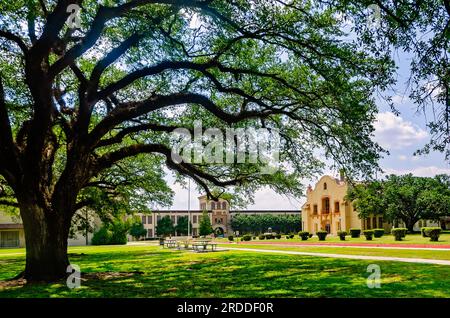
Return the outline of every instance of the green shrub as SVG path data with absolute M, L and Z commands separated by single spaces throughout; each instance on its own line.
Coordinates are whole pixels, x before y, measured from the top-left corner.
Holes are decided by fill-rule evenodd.
M 340 240 L 345 241 L 345 237 L 349 234 L 345 231 L 338 231 L 337 234 L 339 236 Z
M 310 233 L 306 231 L 300 231 L 298 234 L 300 238 L 304 241 L 306 241 L 310 236 L 309 237 Z
M 115 220 L 110 226 L 111 231 L 112 233 L 109 244 L 114 245 L 123 245 L 127 244 L 127 234 L 130 228 L 130 224 L 121 220 Z
M 290 235 L 286 235 L 286 239 L 290 239 Z
M 421 233 L 423 237 L 427 237 L 427 235 L 425 231 L 427 231 L 425 230 L 429 228 L 427 227 L 422 227 L 421 229 Z
M 291 233 L 290 235 L 289 233 L 289 236 L 291 239 L 295 237 L 295 234 Z
M 379 238 L 383 236 L 385 232 L 385 230 L 381 228 L 378 228 L 373 230 L 374 232 L 374 236 L 375 238 Z
M 313 234 L 311 232 L 309 235 L 309 238 L 312 238 L 313 236 Z
M 244 235 L 242 238 L 243 241 L 251 241 L 252 237 L 251 235 Z
M 255 239 L 258 237 L 254 236 L 252 238 L 253 240 L 257 240 Z
M 267 240 L 275 238 L 274 237 L 274 235 L 272 234 L 264 234 L 264 235 Z
M 361 233 L 361 229 L 351 228 L 350 231 L 351 237 L 354 238 L 359 238 Z
M 363 233 L 366 238 L 366 240 L 372 240 L 374 234 L 374 230 L 365 230 Z
M 407 228 L 396 228 L 391 230 L 391 234 L 394 236 L 396 241 L 401 241 L 406 235 Z
M 328 233 L 327 231 L 319 231 L 316 233 L 320 241 L 324 241 L 325 240 Z
M 92 238 L 92 245 L 108 245 L 111 239 L 112 233 L 104 226 L 103 226 L 96 232 L 94 234 Z
M 258 239 L 259 237 L 259 240 L 264 240 L 265 238 L 265 236 L 263 235 L 259 235 Z
M 443 230 L 439 227 L 429 227 L 424 229 L 426 230 L 424 231 L 427 237 L 430 237 L 430 241 L 438 241 L 440 235 L 442 231 Z
M 234 236 L 230 235 L 229 237 L 228 235 L 228 240 L 230 241 L 234 241 Z
M 276 234 L 276 238 L 279 239 L 281 239 L 282 235 L 281 237 L 281 234 Z

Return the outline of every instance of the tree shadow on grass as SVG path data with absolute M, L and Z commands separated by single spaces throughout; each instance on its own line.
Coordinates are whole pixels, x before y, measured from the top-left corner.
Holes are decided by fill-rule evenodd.
M 0 290 L 0 297 L 450 297 L 449 287 L 448 267 L 433 265 L 377 261 L 381 268 L 381 288 L 367 288 L 367 266 L 374 261 L 348 260 L 295 255 L 281 255 L 235 251 L 196 254 L 188 252 L 164 250 L 153 248 L 148 250 L 87 254 L 76 257 L 70 260 L 80 266 L 82 273 L 87 273 L 81 287 L 76 289 L 68 289 L 64 282 L 49 284 L 35 284 Z M 137 271 L 144 274 L 122 275 L 110 275 L 102 279 L 94 279 L 91 273 L 117 272 L 131 273 Z M 9 262 L 8 269 L 15 266 Z

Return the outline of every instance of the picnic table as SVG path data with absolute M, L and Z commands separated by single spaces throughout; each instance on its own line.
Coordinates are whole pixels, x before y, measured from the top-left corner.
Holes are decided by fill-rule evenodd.
M 165 240 L 164 241 L 164 246 L 168 248 L 174 248 L 178 245 L 177 244 L 176 240 L 172 239 L 167 239 Z
M 209 245 L 211 247 L 211 251 L 215 251 L 217 247 L 217 243 L 214 243 L 208 240 L 202 240 L 198 241 L 194 241 L 192 244 L 192 247 L 194 251 L 199 252 L 206 252 Z

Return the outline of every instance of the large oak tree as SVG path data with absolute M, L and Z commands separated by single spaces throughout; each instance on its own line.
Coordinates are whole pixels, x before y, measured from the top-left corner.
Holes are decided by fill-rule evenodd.
M 68 263 L 67 241 L 71 220 L 76 210 L 87 204 L 86 191 L 109 186 L 104 181 L 122 164 L 143 156 L 160 167 L 164 164 L 182 177 L 191 178 L 212 197 L 213 189 L 231 186 L 238 192 L 252 193 L 257 187 L 268 186 L 282 193 L 299 193 L 302 179 L 320 172 L 326 157 L 337 167 L 346 169 L 348 175 L 369 175 L 376 167 L 381 148 L 370 140 L 376 108 L 372 96 L 377 89 L 384 89 L 391 81 L 392 64 L 384 56 L 371 56 L 341 30 L 341 22 L 334 9 L 315 1 L 167 0 L 96 1 L 90 0 L 21 0 L 0 2 L 0 180 L 3 194 L 13 195 L 15 199 L 5 199 L 1 203 L 18 206 L 23 221 L 26 239 L 26 266 L 24 274 L 28 280 L 52 280 L 64 277 Z M 281 129 L 281 152 L 279 169 L 274 174 L 260 174 L 260 164 L 214 164 L 175 162 L 171 157 L 172 142 L 169 134 L 176 126 L 192 130 L 194 119 L 202 119 L 203 128 L 247 127 Z M 74 29 L 69 27 L 70 4 L 80 4 L 81 27 Z

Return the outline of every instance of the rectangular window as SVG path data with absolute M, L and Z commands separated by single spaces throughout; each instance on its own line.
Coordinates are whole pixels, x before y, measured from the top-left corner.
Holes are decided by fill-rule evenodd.
M 171 216 L 171 219 L 174 224 L 175 222 L 175 216 Z
M 381 217 L 379 217 L 378 223 L 380 228 L 383 228 L 383 218 Z
M 152 229 L 148 229 L 147 232 L 147 237 L 153 237 L 153 230 Z
M 371 220 L 369 217 L 367 220 L 366 218 L 367 228 L 367 229 L 371 229 Z
M 0 233 L 0 247 L 19 247 L 20 243 L 19 238 L 19 231 L 3 231 L 1 232 Z
M 181 216 L 177 216 L 177 223 L 179 223 Z
M 318 211 L 318 207 L 319 206 L 315 205 L 313 207 L 313 214 L 316 215 L 317 215 Z
M 147 222 L 148 224 L 152 224 L 153 217 L 151 215 L 147 217 Z
M 340 206 L 339 202 L 335 202 L 335 213 L 339 213 L 340 211 Z
M 193 218 L 193 223 L 197 223 L 197 215 L 194 215 Z
M 157 217 L 157 223 L 161 220 L 161 216 L 159 214 Z
M 376 217 L 373 217 L 373 228 L 377 228 L 377 221 Z
M 146 217 L 144 214 L 142 217 L 142 223 L 145 224 L 146 224 Z

